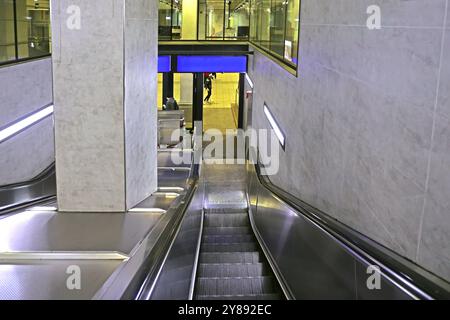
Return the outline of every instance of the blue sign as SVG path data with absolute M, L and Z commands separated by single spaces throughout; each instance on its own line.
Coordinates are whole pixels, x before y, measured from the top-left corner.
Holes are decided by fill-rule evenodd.
M 177 56 L 177 72 L 214 72 L 243 73 L 247 72 L 247 56 L 242 56 Z
M 158 59 L 158 73 L 164 73 L 171 72 L 171 57 L 169 56 L 159 56 Z

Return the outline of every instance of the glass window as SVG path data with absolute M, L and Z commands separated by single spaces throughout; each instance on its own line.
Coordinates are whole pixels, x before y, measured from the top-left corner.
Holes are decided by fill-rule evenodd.
M 0 0 L 0 63 L 16 59 L 15 39 L 14 22 L 14 11 L 13 0 Z
M 298 54 L 299 46 L 298 48 L 299 30 L 299 20 L 300 0 L 294 1 L 288 1 L 287 11 L 286 30 L 285 49 L 284 58 L 287 60 L 292 62 L 297 65 L 298 63 Z
M 198 40 L 206 40 L 206 36 L 207 24 L 208 23 L 207 18 L 207 5 L 206 0 L 199 0 L 198 19 Z
M 298 61 L 298 46 L 299 26 L 300 0 L 251 0 L 250 31 L 250 41 L 256 45 L 262 47 L 277 56 L 277 58 L 283 60 L 289 64 L 297 65 Z
M 19 59 L 42 56 L 50 53 L 50 5 L 49 0 L 16 0 L 17 38 L 17 45 L 19 53 Z
M 219 39 L 223 39 L 225 26 L 224 27 L 225 19 L 225 12 L 224 14 L 225 6 L 225 0 L 205 0 L 205 9 L 203 13 L 205 16 L 205 39 L 211 39 L 209 40 Z
M 174 0 L 173 3 L 172 15 L 171 19 L 172 23 L 172 40 L 180 40 L 182 37 L 182 32 L 181 34 L 182 28 L 182 15 L 183 13 L 182 0 Z
M 270 47 L 270 24 L 271 4 L 270 0 L 256 0 L 255 3 L 256 11 L 256 15 L 252 18 L 256 20 L 256 36 L 255 34 L 256 41 L 259 45 L 269 49 Z
M 249 1 L 236 1 L 226 1 L 225 14 L 225 37 L 229 39 L 248 39 L 249 33 L 249 24 L 250 6 Z
M 51 53 L 50 7 L 49 0 L 0 0 L 0 62 L 43 56 Z
M 159 0 L 159 40 L 197 40 L 197 10 L 198 0 Z
M 171 23 L 172 18 L 171 9 L 171 1 L 173 0 L 160 0 L 159 3 L 158 19 L 159 23 L 158 31 L 160 40 L 171 40 L 172 38 L 171 36 L 172 32 L 171 27 L 172 21 Z
M 285 30 L 286 17 L 285 12 L 286 14 L 285 6 L 288 1 L 282 0 L 272 0 L 271 12 L 270 21 L 270 50 L 278 55 L 283 56 L 284 52 L 284 48 Z

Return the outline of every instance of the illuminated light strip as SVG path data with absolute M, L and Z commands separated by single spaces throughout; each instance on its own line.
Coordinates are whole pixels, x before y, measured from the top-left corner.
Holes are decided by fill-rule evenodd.
M 1 143 L 11 137 L 29 127 L 42 120 L 53 113 L 54 109 L 53 104 L 29 116 L 24 119 L 17 122 L 1 130 L 0 131 L 0 143 Z
M 278 139 L 284 150 L 285 147 L 285 136 L 283 132 L 279 126 L 271 112 L 266 104 L 264 104 L 264 112 L 268 120 Z
M 50 206 L 46 207 L 48 206 L 37 206 L 27 210 L 28 211 L 58 211 L 58 208 L 56 207 Z
M 248 74 L 246 72 L 245 76 L 247 81 L 252 89 L 254 88 L 254 85 Z
M 180 187 L 158 187 L 158 191 L 163 192 L 180 192 L 184 191 L 184 188 Z
M 130 212 L 138 212 L 153 213 L 162 214 L 166 213 L 166 210 L 165 210 L 158 208 L 134 208 L 127 211 Z

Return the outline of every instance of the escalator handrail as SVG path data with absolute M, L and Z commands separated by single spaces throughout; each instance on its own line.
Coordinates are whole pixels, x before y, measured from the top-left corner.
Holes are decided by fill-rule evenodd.
M 404 285 L 406 290 L 415 296 L 422 299 L 450 299 L 450 283 L 400 255 L 349 227 L 316 208 L 313 207 L 272 183 L 268 177 L 261 174 L 261 168 L 256 163 L 255 167 L 257 176 L 261 184 L 267 189 L 300 214 L 315 223 L 348 248 L 368 260 L 371 264 L 380 266 L 384 272 Z
M 195 161 L 198 152 L 202 152 L 197 147 L 195 137 L 196 128 L 194 128 L 194 134 L 191 141 L 192 145 L 191 166 L 188 181 L 189 186 L 177 214 L 175 219 L 169 228 L 167 228 L 159 238 L 152 251 L 147 256 L 144 266 L 133 278 L 121 299 L 127 299 L 131 298 L 135 300 L 150 299 L 153 294 L 153 291 L 159 279 L 160 273 L 164 266 L 169 253 L 179 232 L 187 210 L 198 188 L 200 168 L 201 164 Z M 150 267 L 145 269 L 145 266 Z
M 4 191 L 4 190 L 17 188 L 24 187 L 37 183 L 41 182 L 41 181 L 46 179 L 52 175 L 55 174 L 55 162 L 53 162 L 46 168 L 43 171 L 33 178 L 27 181 L 21 182 L 5 185 L 0 186 L 0 191 Z
M 180 230 L 187 209 L 197 189 L 198 179 L 194 179 L 192 183 L 183 205 L 180 209 L 175 220 L 164 232 L 159 238 L 154 247 L 156 249 L 151 251 L 145 260 L 149 263 L 144 263 L 144 268 L 134 277 L 127 289 L 127 291 L 122 298 L 123 299 L 145 300 L 150 299 L 153 294 L 153 291 L 159 279 L 160 274 L 163 267 Z M 149 267 L 147 270 L 145 266 Z

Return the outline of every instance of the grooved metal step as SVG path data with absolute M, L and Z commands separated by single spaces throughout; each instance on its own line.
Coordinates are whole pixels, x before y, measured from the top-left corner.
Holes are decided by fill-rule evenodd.
M 247 214 L 247 211 L 242 209 L 230 208 L 212 208 L 205 210 L 206 215 L 207 214 L 229 214 L 236 213 Z
M 273 293 L 275 294 L 270 294 L 248 295 L 214 295 L 216 296 L 208 295 L 198 295 L 196 296 L 196 300 L 281 300 L 282 298 L 281 294 L 279 294 Z
M 228 214 L 207 214 L 205 217 L 205 227 L 242 227 L 249 226 L 249 220 L 247 214 L 239 213 L 232 213 Z
M 201 250 L 204 252 L 249 252 L 258 250 L 258 249 L 257 245 L 253 242 L 248 242 L 250 243 L 242 243 L 220 244 L 215 244 L 207 243 L 203 244 Z
M 260 248 L 253 233 L 247 211 L 241 209 L 226 207 L 218 207 L 206 210 L 204 225 L 195 291 L 196 300 L 216 300 L 239 299 L 264 300 L 281 299 L 280 289 L 274 278 L 271 270 L 264 257 L 260 252 Z
M 229 244 L 234 243 L 253 242 L 254 240 L 254 236 L 250 234 L 235 234 L 233 235 L 205 235 L 203 238 L 203 242 L 206 244 Z
M 203 232 L 204 236 L 208 236 L 211 235 L 216 236 L 233 235 L 248 235 L 252 234 L 251 230 L 249 226 L 244 226 L 246 227 L 205 227 Z
M 272 277 L 264 277 L 247 277 L 225 278 L 198 278 L 197 283 L 197 295 L 200 296 L 238 295 L 242 296 L 253 295 L 258 295 L 268 293 L 274 293 L 277 288 L 274 284 Z
M 225 252 L 225 253 L 219 252 L 221 253 L 213 252 L 201 252 L 200 257 L 200 263 L 218 263 L 216 264 L 225 263 L 257 263 L 261 261 L 260 252 L 237 252 L 229 253 Z
M 199 266 L 198 273 L 199 277 L 207 278 L 228 277 L 257 277 L 270 275 L 270 271 L 266 265 L 262 263 L 237 263 L 233 264 L 200 264 Z

